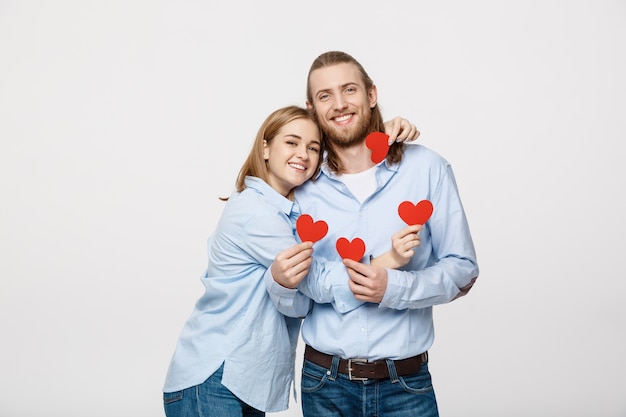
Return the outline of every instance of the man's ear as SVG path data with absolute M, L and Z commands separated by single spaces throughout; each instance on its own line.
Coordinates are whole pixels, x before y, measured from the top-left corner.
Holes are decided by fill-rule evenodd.
M 369 102 L 370 108 L 374 108 L 376 106 L 377 102 L 377 89 L 376 85 L 372 85 L 368 93 Z
M 307 110 L 311 110 L 313 109 L 313 105 L 307 100 L 306 102 L 306 106 Z

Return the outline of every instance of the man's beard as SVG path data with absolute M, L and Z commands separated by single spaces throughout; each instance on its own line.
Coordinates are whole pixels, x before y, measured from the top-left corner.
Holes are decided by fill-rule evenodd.
M 327 141 L 327 143 L 340 148 L 348 148 L 361 143 L 365 140 L 366 136 L 370 133 L 370 129 L 372 113 L 371 109 L 367 109 L 369 110 L 361 116 L 363 116 L 357 124 L 348 129 L 338 129 L 331 125 L 325 122 L 320 122 L 321 129 Z

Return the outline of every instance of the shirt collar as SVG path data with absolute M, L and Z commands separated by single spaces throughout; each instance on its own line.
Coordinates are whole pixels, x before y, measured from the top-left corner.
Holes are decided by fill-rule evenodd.
M 244 180 L 246 187 L 253 190 L 267 198 L 269 202 L 276 206 L 284 213 L 288 216 L 291 216 L 295 214 L 300 214 L 299 205 L 295 202 L 288 199 L 279 193 L 263 180 L 257 177 L 246 176 Z
M 331 171 L 325 159 L 322 164 L 321 168 L 315 179 L 317 179 L 323 174 L 330 178 L 336 179 L 337 177 L 335 173 Z M 389 165 L 386 159 L 384 160 L 377 164 L 377 171 L 384 169 L 391 172 L 397 172 L 399 167 L 399 163 Z

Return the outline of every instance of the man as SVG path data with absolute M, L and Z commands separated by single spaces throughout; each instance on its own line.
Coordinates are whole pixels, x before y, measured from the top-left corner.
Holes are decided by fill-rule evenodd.
M 277 305 L 287 306 L 299 291 L 315 301 L 302 326 L 302 338 L 306 344 L 301 386 L 304 417 L 377 415 L 383 417 L 438 416 L 438 408 L 428 368 L 428 351 L 434 340 L 432 306 L 449 302 L 467 293 L 479 275 L 474 247 L 451 167 L 445 159 L 420 145 L 392 144 L 383 162 L 375 163 L 365 140 L 369 133 L 383 131 L 383 120 L 377 104 L 377 88 L 360 63 L 346 53 L 333 51 L 321 55 L 312 63 L 307 82 L 307 107 L 314 113 L 326 140 L 327 157 L 319 177 L 295 191 L 301 212 L 328 223 L 328 234 L 315 244 L 315 257 L 330 266 L 334 262 L 343 262 L 346 268 L 311 269 L 295 291 L 286 290 L 300 280 L 310 265 L 311 243 L 305 242 L 278 255 L 271 269 L 274 281 L 268 288 Z M 429 200 L 435 209 L 419 234 L 420 245 L 407 265 L 397 270 L 379 268 L 369 264 L 368 260 L 390 249 L 391 232 L 406 226 L 398 213 L 399 205 L 406 201 L 415 204 L 423 200 Z M 351 241 L 357 237 L 365 243 L 366 250 L 361 262 L 340 258 L 336 243 L 341 237 Z

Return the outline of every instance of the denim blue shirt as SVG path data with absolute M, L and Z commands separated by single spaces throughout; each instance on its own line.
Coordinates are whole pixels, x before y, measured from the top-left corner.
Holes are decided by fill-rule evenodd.
M 432 309 L 434 305 L 450 302 L 468 291 L 479 273 L 474 246 L 451 166 L 441 156 L 421 145 L 406 145 L 401 163 L 390 166 L 384 161 L 378 164 L 376 172 L 377 187 L 375 192 L 361 204 L 340 180 L 324 166 L 316 181 L 310 181 L 296 191 L 296 199 L 303 213 L 310 214 L 314 220 L 325 220 L 329 227 L 327 236 L 316 243 L 314 255 L 318 261 L 341 262 L 336 249 L 336 240 L 342 236 L 350 240 L 359 236 L 366 244 L 366 253 L 362 261 L 367 263 L 370 255 L 375 257 L 391 249 L 391 236 L 406 226 L 398 213 L 398 207 L 403 200 L 415 203 L 427 199 L 433 203 L 434 211 L 421 233 L 421 244 L 409 263 L 399 270 L 388 270 L 388 282 L 386 292 L 380 304 L 362 302 L 355 299 L 348 286 L 348 278 L 345 268 L 322 272 L 315 264 L 298 289 L 316 301 L 302 325 L 302 336 L 304 341 L 319 351 L 347 358 L 380 359 L 402 359 L 422 353 L 430 348 L 434 339 Z
M 278 252 L 297 243 L 294 235 L 295 221 L 299 213 L 298 205 L 281 195 L 260 179 L 248 176 L 245 181 L 247 188 L 240 193 L 234 193 L 226 203 L 222 216 L 208 242 L 208 268 L 201 280 L 205 287 L 204 295 L 198 300 L 180 335 L 168 370 L 163 392 L 176 392 L 202 383 L 224 363 L 222 384 L 243 401 L 260 410 L 270 412 L 282 411 L 288 407 L 290 387 L 293 381 L 295 352 L 301 320 L 309 308 L 309 300 L 294 290 L 283 289 L 293 298 L 281 305 L 283 310 L 297 318 L 289 318 L 278 312 L 268 295 L 263 277 Z M 300 311 L 294 308 L 294 300 L 301 307 Z

